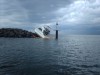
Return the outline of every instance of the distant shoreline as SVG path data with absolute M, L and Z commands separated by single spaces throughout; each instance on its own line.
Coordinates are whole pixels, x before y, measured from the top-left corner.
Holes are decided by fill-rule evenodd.
M 7 38 L 35 38 L 40 37 L 35 33 L 33 33 L 26 30 L 15 28 L 1 28 L 0 31 L 0 37 Z

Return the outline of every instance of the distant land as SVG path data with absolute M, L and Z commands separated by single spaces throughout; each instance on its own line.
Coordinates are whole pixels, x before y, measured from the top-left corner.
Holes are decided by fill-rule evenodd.
M 4 28 L 0 29 L 0 37 L 11 38 L 33 38 L 40 37 L 35 33 L 29 32 L 29 31 L 15 28 Z

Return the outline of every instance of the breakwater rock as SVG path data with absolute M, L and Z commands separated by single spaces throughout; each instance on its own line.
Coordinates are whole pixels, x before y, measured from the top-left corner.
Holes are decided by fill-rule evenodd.
M 14 28 L 3 28 L 1 29 L 0 30 L 0 37 L 6 37 L 19 38 L 33 38 L 40 37 L 35 33 L 33 33 L 25 30 Z

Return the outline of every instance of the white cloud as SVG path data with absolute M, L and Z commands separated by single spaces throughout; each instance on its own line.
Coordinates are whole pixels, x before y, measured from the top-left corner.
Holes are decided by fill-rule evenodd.
M 70 25 L 68 24 L 73 25 L 82 25 L 86 24 L 84 25 L 88 24 L 86 25 L 90 24 L 91 24 L 91 25 L 100 23 L 100 19 L 97 18 L 100 18 L 99 14 L 100 16 L 100 0 L 76 0 L 75 2 L 70 5 L 63 8 L 61 8 L 55 12 L 58 13 L 57 15 L 59 19 L 59 20 L 63 25 L 64 23 Z

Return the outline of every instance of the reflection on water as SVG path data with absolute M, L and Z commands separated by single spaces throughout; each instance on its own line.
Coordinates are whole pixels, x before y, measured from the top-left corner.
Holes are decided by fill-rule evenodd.
M 96 36 L 90 35 L 74 35 L 72 36 L 60 37 L 58 41 L 53 39 L 43 39 L 17 38 L 16 39 L 10 38 L 0 38 L 0 75 L 100 75 L 100 40 L 100 36 L 94 35 Z

